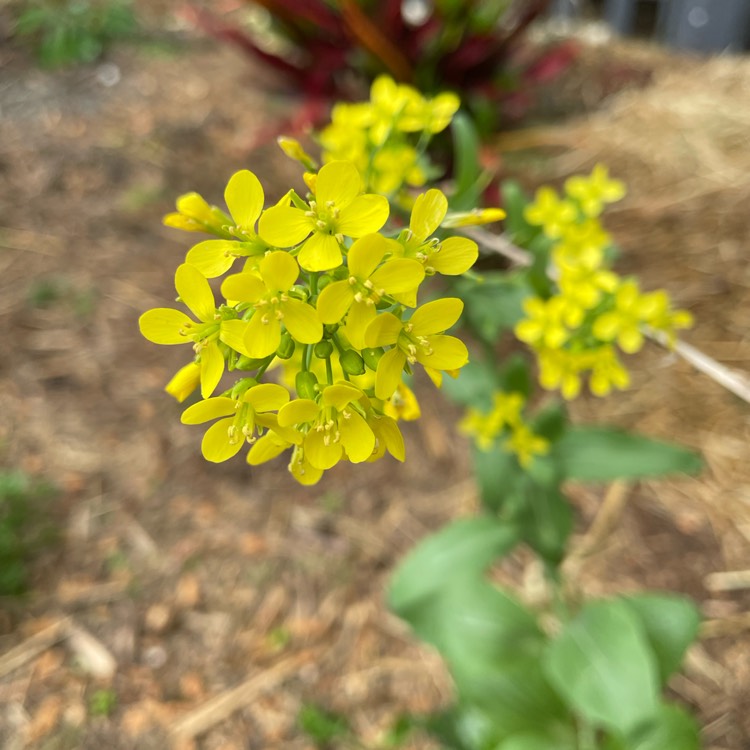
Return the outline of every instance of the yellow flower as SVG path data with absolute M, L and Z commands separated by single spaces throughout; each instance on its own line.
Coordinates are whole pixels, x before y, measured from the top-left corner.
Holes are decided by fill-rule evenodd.
M 377 398 L 385 400 L 393 394 L 401 380 L 401 374 L 407 362 L 411 364 L 418 362 L 427 368 L 446 371 L 457 370 L 468 362 L 468 352 L 464 343 L 456 338 L 442 333 L 453 325 L 459 318 L 463 308 L 462 300 L 455 298 L 445 298 L 430 302 L 415 310 L 410 319 L 404 322 L 390 312 L 381 313 L 370 323 L 365 334 L 365 342 L 368 347 L 393 346 L 379 360 L 376 372 L 375 394 Z
M 580 393 L 581 383 L 581 373 L 586 367 L 585 356 L 578 353 L 570 352 L 563 349 L 543 349 L 538 352 L 539 380 L 543 388 L 550 390 L 560 389 L 563 396 L 566 400 L 572 400 Z
M 205 277 L 210 278 L 220 276 L 230 268 L 238 257 L 262 256 L 269 246 L 256 235 L 255 226 L 263 208 L 264 196 L 262 185 L 256 176 L 248 170 L 242 170 L 233 175 L 226 186 L 224 197 L 232 218 L 224 229 L 239 240 L 208 240 L 195 245 L 186 255 L 186 262 L 198 268 Z
M 478 257 L 478 247 L 476 243 L 464 237 L 454 237 L 441 241 L 436 238 L 428 239 L 438 228 L 445 218 L 448 208 L 448 200 L 439 189 L 431 189 L 416 198 L 411 212 L 409 228 L 399 239 L 405 257 L 414 258 L 424 265 L 427 274 L 460 275 L 469 270 Z
M 386 451 L 399 461 L 403 462 L 405 458 L 405 443 L 396 420 L 387 415 L 376 414 L 371 411 L 367 416 L 367 423 L 375 435 L 376 441 L 374 450 L 368 461 L 375 461 L 382 457 Z
M 570 334 L 566 326 L 576 327 L 583 320 L 583 314 L 579 306 L 571 300 L 557 295 L 545 301 L 539 298 L 533 297 L 524 300 L 523 307 L 527 317 L 520 321 L 514 328 L 515 335 L 522 341 L 536 347 L 560 348 L 569 338 Z
M 469 409 L 459 425 L 459 430 L 465 434 L 472 435 L 478 447 L 483 450 L 490 450 L 497 436 L 507 427 L 513 427 L 521 423 L 521 414 L 524 406 L 525 400 L 522 394 L 515 392 L 508 393 L 496 392 L 493 396 L 493 406 L 490 412 L 486 413 L 474 408 Z
M 285 154 L 292 159 L 298 161 L 308 171 L 317 171 L 318 166 L 314 159 L 308 154 L 297 140 L 286 136 L 278 136 L 277 143 Z
M 226 298 L 236 301 L 250 303 L 255 310 L 247 326 L 245 337 L 245 346 L 251 357 L 262 358 L 273 354 L 279 346 L 281 338 L 282 323 L 296 341 L 305 344 L 312 344 L 321 340 L 323 333 L 322 325 L 313 307 L 289 295 L 289 291 L 299 276 L 299 266 L 293 257 L 282 251 L 275 251 L 266 255 L 260 263 L 258 275 L 251 273 L 243 273 L 229 276 L 222 285 L 222 292 Z
M 519 424 L 513 427 L 511 436 L 503 445 L 504 448 L 516 455 L 521 466 L 526 468 L 532 463 L 534 456 L 543 455 L 547 454 L 549 450 L 549 442 L 544 438 L 533 433 L 529 426 L 523 424 Z
M 419 419 L 421 415 L 421 410 L 417 398 L 411 389 L 405 383 L 400 382 L 389 400 L 383 402 L 383 412 L 395 420 L 412 421 Z
M 406 144 L 393 144 L 387 143 L 373 155 L 370 166 L 365 171 L 368 181 L 368 188 L 377 193 L 387 195 L 395 193 L 405 184 L 417 187 L 424 185 L 427 179 L 427 175 L 419 162 L 418 152 L 412 147 Z
M 165 387 L 165 391 L 174 397 L 177 401 L 181 403 L 189 396 L 190 396 L 200 383 L 200 366 L 197 362 L 192 362 L 181 368 L 173 377 Z
M 214 297 L 208 282 L 195 267 L 183 263 L 177 270 L 175 277 L 175 286 L 181 300 L 201 322 L 197 323 L 184 313 L 173 308 L 158 308 L 147 311 L 138 319 L 142 335 L 153 343 L 171 345 L 191 343 L 199 358 L 201 391 L 203 398 L 208 398 L 218 385 L 224 371 L 224 356 L 219 346 L 219 340 L 242 355 L 251 356 L 244 343 L 248 323 L 235 318 L 224 318 L 221 312 L 216 309 Z M 234 311 L 222 308 L 229 315 L 235 315 Z
M 591 269 L 581 265 L 563 265 L 558 283 L 562 296 L 567 300 L 578 310 L 589 310 L 596 306 L 602 298 L 603 292 L 612 293 L 617 287 L 619 280 L 616 274 L 607 270 Z
M 166 215 L 163 220 L 164 225 L 188 231 L 201 232 L 216 234 L 229 238 L 231 236 L 225 227 L 231 224 L 231 218 L 218 208 L 210 205 L 196 191 L 180 196 L 176 202 L 177 212 Z
M 182 413 L 181 420 L 183 424 L 200 424 L 219 418 L 204 434 L 201 449 L 206 460 L 217 463 L 222 462 L 236 455 L 245 443 L 252 444 L 257 439 L 256 432 L 258 426 L 268 428 L 276 425 L 275 416 L 267 413 L 278 410 L 289 402 L 289 392 L 282 386 L 272 383 L 264 383 L 249 388 L 238 399 L 222 396 L 207 399 L 191 406 Z
M 394 259 L 381 263 L 388 249 L 386 239 L 378 234 L 367 234 L 352 245 L 347 257 L 349 278 L 331 283 L 323 289 L 318 298 L 317 307 L 319 318 L 323 324 L 338 324 L 347 316 L 346 336 L 357 349 L 364 348 L 364 331 L 376 314 L 375 307 L 384 296 L 416 290 L 424 277 L 424 269 L 416 260 L 404 259 Z
M 283 428 L 293 428 L 305 435 L 301 444 L 305 459 L 313 468 L 324 471 L 332 467 L 345 456 L 351 463 L 359 463 L 369 459 L 375 448 L 375 435 L 362 414 L 357 402 L 364 397 L 363 393 L 351 383 L 342 382 L 322 388 L 318 401 L 304 398 L 291 401 L 278 411 L 278 425 Z
M 626 194 L 625 184 L 618 180 L 610 179 L 607 168 L 602 164 L 596 164 L 589 177 L 577 176 L 570 177 L 565 183 L 565 191 L 571 197 L 577 200 L 584 214 L 590 217 L 598 216 L 602 211 L 605 204 L 621 200 Z
M 669 344 L 673 347 L 676 340 L 676 330 L 685 329 L 692 327 L 694 321 L 691 313 L 686 310 L 672 310 L 671 301 L 666 291 L 660 290 L 647 295 L 653 303 L 653 307 L 645 321 L 651 328 L 665 333 Z
M 306 210 L 292 206 L 275 206 L 266 210 L 260 218 L 259 233 L 268 243 L 280 247 L 292 247 L 301 243 L 298 258 L 301 267 L 309 271 L 323 271 L 336 268 L 342 264 L 342 245 L 344 236 L 356 238 L 378 231 L 388 218 L 389 210 L 388 200 L 383 196 L 372 194 L 361 194 L 362 186 L 361 178 L 355 166 L 349 162 L 337 161 L 324 165 L 317 176 L 315 187 L 315 199 L 310 202 Z
M 592 370 L 589 382 L 590 389 L 594 395 L 602 397 L 608 395 L 613 387 L 622 391 L 630 386 L 630 377 L 628 372 L 621 364 L 613 347 L 608 344 L 589 353 L 590 366 Z
M 553 188 L 543 186 L 536 191 L 534 202 L 527 205 L 524 210 L 524 218 L 530 224 L 542 227 L 545 234 L 552 239 L 556 239 L 562 236 L 565 230 L 577 220 L 577 211 L 575 205 L 567 200 L 561 200 Z
M 599 340 L 607 342 L 615 340 L 623 351 L 630 354 L 635 353 L 643 347 L 644 337 L 640 326 L 654 316 L 660 303 L 659 299 L 651 295 L 641 295 L 636 280 L 625 280 L 617 289 L 614 300 L 615 308 L 598 316 L 593 325 L 593 333 Z
M 495 207 L 490 207 L 481 209 L 477 208 L 467 212 L 450 212 L 441 223 L 442 227 L 447 228 L 451 228 L 482 225 L 499 221 L 505 218 L 507 214 L 503 209 Z
M 555 264 L 559 266 L 581 266 L 592 270 L 600 267 L 604 259 L 604 250 L 612 241 L 597 219 L 589 219 L 581 223 L 570 225 L 564 228 L 561 240 L 555 246 L 552 253 Z

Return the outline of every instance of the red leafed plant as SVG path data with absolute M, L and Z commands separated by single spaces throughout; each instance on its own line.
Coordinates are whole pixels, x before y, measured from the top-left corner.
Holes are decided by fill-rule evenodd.
M 236 46 L 282 75 L 305 99 L 293 121 L 284 127 L 298 130 L 322 122 L 332 101 L 357 98 L 372 79 L 384 72 L 429 94 L 449 88 L 459 92 L 483 131 L 494 131 L 501 119 L 518 119 L 533 101 L 532 87 L 555 77 L 569 65 L 576 53 L 571 44 L 559 44 L 551 48 L 531 49 L 524 38 L 529 25 L 545 11 L 551 0 L 304 0 L 244 0 L 264 22 L 243 28 L 242 23 L 191 5 L 191 17 L 205 32 Z

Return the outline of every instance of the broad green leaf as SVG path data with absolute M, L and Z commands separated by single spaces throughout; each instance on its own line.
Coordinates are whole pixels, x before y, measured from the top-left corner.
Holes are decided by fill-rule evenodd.
M 696 607 L 690 600 L 679 596 L 649 593 L 625 597 L 621 599 L 638 617 L 657 660 L 661 679 L 663 683 L 679 668 L 686 650 L 697 636 L 700 622 L 700 616 Z
M 604 743 L 603 750 L 700 750 L 701 745 L 699 728 L 695 720 L 682 709 L 677 706 L 666 704 L 661 704 L 656 717 L 645 725 L 638 728 L 628 736 L 609 736 Z
M 532 420 L 531 425 L 535 433 L 545 438 L 551 443 L 556 442 L 562 438 L 565 433 L 568 426 L 568 422 L 567 411 L 564 403 L 555 401 L 539 410 Z
M 506 553 L 516 544 L 518 537 L 517 529 L 489 516 L 480 516 L 456 521 L 420 543 L 407 557 L 398 568 L 390 585 L 388 597 L 391 608 L 398 614 L 409 620 L 405 613 L 429 599 L 439 595 L 447 581 L 456 576 L 465 578 L 480 577 L 493 560 Z
M 514 354 L 507 358 L 502 369 L 499 374 L 499 382 L 502 389 L 507 392 L 516 392 L 520 393 L 528 400 L 532 387 L 532 382 L 529 365 L 527 358 L 519 354 Z
M 546 673 L 564 700 L 589 721 L 603 728 L 628 733 L 656 716 L 659 707 L 658 668 L 640 622 L 627 605 L 619 601 L 599 601 L 586 604 L 575 619 L 568 623 L 560 635 L 551 643 L 543 657 Z
M 540 229 L 531 225 L 524 219 L 524 208 L 530 201 L 516 180 L 507 180 L 502 183 L 501 189 L 503 200 L 503 206 L 507 213 L 505 225 L 512 240 L 515 244 L 525 247 L 532 238 L 540 233 Z
M 598 427 L 577 427 L 570 429 L 554 448 L 555 453 L 562 463 L 564 473 L 568 478 L 586 481 L 609 481 L 620 478 L 654 477 L 678 472 L 695 473 L 702 469 L 701 458 L 694 452 L 681 446 L 666 443 L 612 428 Z
M 494 750 L 578 750 L 578 744 L 574 729 L 564 728 L 562 730 L 538 731 L 524 732 L 520 734 L 516 734 L 502 741 Z
M 547 485 L 534 482 L 530 477 L 522 485 L 524 492 L 523 506 L 518 516 L 514 519 L 519 525 L 523 539 L 549 564 L 555 566 L 562 562 L 573 526 L 573 514 L 570 504 L 557 485 Z

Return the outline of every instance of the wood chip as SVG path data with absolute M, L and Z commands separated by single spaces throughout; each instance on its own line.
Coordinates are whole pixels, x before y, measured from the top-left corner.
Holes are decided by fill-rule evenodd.
M 70 647 L 80 662 L 82 668 L 91 675 L 99 679 L 108 680 L 113 677 L 117 667 L 117 662 L 109 650 L 96 638 L 81 626 L 74 624 L 70 624 L 68 642 Z
M 62 618 L 48 627 L 32 636 L 25 641 L 9 651 L 0 658 L 0 677 L 12 672 L 51 646 L 64 638 L 68 633 L 69 618 Z

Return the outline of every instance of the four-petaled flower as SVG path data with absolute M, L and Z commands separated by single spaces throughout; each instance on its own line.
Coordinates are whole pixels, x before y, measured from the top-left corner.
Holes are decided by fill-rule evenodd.
M 138 319 L 142 335 L 153 343 L 171 345 L 191 343 L 199 359 L 201 391 L 202 398 L 208 398 L 216 388 L 224 372 L 225 358 L 219 346 L 219 340 L 242 355 L 253 356 L 245 347 L 245 335 L 249 324 L 237 318 L 234 310 L 224 307 L 217 311 L 213 294 L 208 282 L 196 267 L 183 263 L 176 271 L 175 284 L 180 300 L 190 309 L 200 322 L 196 322 L 183 312 L 172 308 L 158 308 L 147 311 Z
M 296 341 L 306 344 L 316 343 L 321 340 L 323 333 L 322 325 L 313 307 L 302 301 L 291 297 L 289 292 L 299 275 L 299 266 L 292 256 L 282 251 L 275 251 L 266 255 L 259 264 L 258 273 L 240 273 L 228 277 L 221 286 L 222 293 L 229 300 L 250 304 L 254 310 L 247 326 L 244 343 L 249 356 L 257 358 L 267 357 L 276 351 L 281 341 L 282 323 Z
M 590 217 L 595 217 L 601 214 L 605 204 L 621 200 L 626 194 L 625 185 L 621 181 L 609 178 L 607 167 L 602 164 L 596 164 L 589 176 L 574 176 L 565 181 L 565 191 L 571 197 L 577 200 L 584 214 Z
M 385 296 L 415 291 L 426 275 L 422 266 L 417 260 L 401 258 L 387 260 L 380 265 L 388 250 L 388 244 L 385 238 L 378 234 L 369 234 L 357 240 L 348 252 L 348 278 L 331 283 L 323 289 L 318 298 L 317 305 L 318 314 L 323 324 L 338 324 L 347 316 L 346 333 L 350 342 L 358 349 L 365 348 L 364 339 L 365 330 L 376 315 L 376 306 Z
M 468 351 L 463 341 L 442 333 L 456 323 L 463 309 L 463 302 L 456 298 L 445 298 L 430 302 L 417 309 L 408 321 L 403 321 L 390 312 L 381 313 L 370 323 L 365 334 L 365 342 L 368 347 L 392 346 L 379 360 L 376 371 L 375 394 L 378 399 L 388 399 L 397 389 L 405 364 L 418 362 L 430 371 L 456 371 L 468 363 Z
M 342 248 L 344 235 L 355 238 L 376 232 L 383 226 L 389 215 L 388 199 L 381 195 L 362 194 L 362 180 L 355 166 L 349 162 L 335 161 L 322 167 L 315 181 L 315 196 L 305 209 L 287 205 L 277 205 L 266 210 L 259 220 L 259 234 L 267 243 L 284 248 L 300 245 L 298 259 L 302 268 L 308 271 L 323 271 L 336 268 L 343 263 Z
M 575 205 L 569 200 L 560 199 L 556 191 L 552 188 L 545 186 L 537 189 L 534 201 L 526 206 L 523 214 L 526 221 L 533 225 L 542 226 L 544 233 L 550 238 L 555 239 L 561 237 L 566 229 L 576 221 L 578 211 Z

